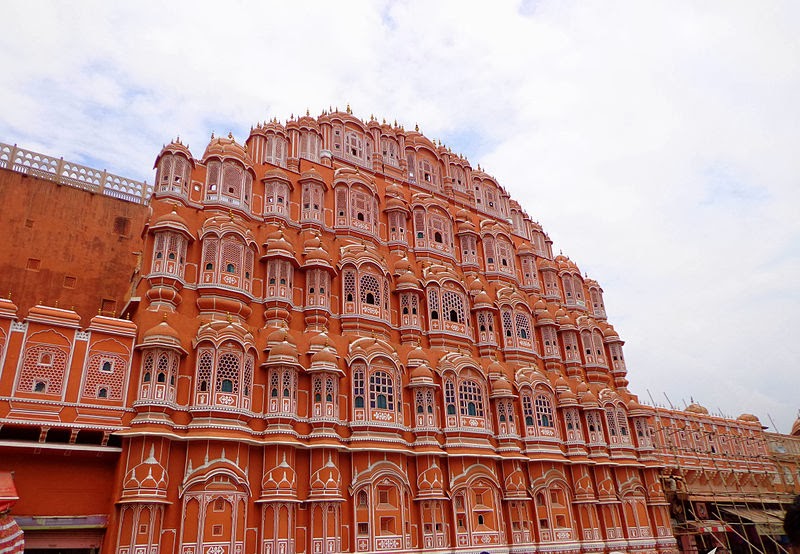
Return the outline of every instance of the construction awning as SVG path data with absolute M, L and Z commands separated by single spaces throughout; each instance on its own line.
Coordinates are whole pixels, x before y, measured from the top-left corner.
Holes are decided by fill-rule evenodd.
M 0 472 L 0 552 L 4 553 L 13 554 L 22 553 L 24 549 L 23 532 L 9 512 L 11 508 L 18 499 L 18 495 L 15 488 L 11 472 Z
M 694 520 L 692 521 L 688 521 L 679 527 L 678 534 L 696 534 L 719 533 L 724 533 L 732 530 L 725 522 L 714 520 Z
M 758 535 L 779 536 L 784 533 L 783 526 L 783 513 L 779 510 L 769 510 L 739 507 L 721 507 L 722 510 L 732 516 L 739 519 L 742 523 L 747 524 L 755 525 Z

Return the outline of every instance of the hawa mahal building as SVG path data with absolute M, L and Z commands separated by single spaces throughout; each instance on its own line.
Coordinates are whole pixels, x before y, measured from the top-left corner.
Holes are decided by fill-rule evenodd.
M 601 287 L 566 256 L 554 254 L 549 236 L 490 174 L 417 131 L 353 116 L 349 109 L 255 125 L 244 143 L 214 135 L 199 158 L 177 139 L 157 154 L 153 186 L 5 144 L 0 145 L 0 185 L 4 208 L 0 285 L 11 294 L 0 303 L 0 477 L 7 475 L 5 522 L 23 529 L 27 551 L 97 552 L 123 554 L 307 554 L 397 552 L 530 553 L 671 553 L 745 541 L 769 550 L 769 518 L 798 491 L 799 436 L 766 434 L 755 417 L 721 418 L 694 404 L 685 410 L 646 406 L 629 391 L 622 339 L 608 321 Z

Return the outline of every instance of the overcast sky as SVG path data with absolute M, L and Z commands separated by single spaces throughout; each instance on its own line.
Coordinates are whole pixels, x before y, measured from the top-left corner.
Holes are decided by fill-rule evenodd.
M 0 41 L 0 140 L 152 183 L 154 158 L 164 143 L 179 135 L 200 158 L 212 130 L 244 140 L 255 122 L 350 104 L 357 117 L 375 116 L 420 129 L 493 174 L 552 237 L 556 254 L 561 250 L 604 287 L 608 316 L 624 340 L 632 391 L 648 402 L 648 389 L 657 404 L 699 402 L 713 413 L 758 415 L 763 424 L 788 433 L 800 407 L 800 291 L 800 140 L 800 2 L 640 2 L 500 1 L 414 2 L 32 2 L 5 3 Z

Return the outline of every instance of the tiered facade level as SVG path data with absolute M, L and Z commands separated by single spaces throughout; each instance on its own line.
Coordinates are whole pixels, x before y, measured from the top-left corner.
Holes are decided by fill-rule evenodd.
M 129 298 L 117 302 L 131 322 L 112 313 L 95 316 L 83 331 L 76 311 L 37 304 L 21 322 L 12 301 L 0 301 L 0 347 L 3 357 L 0 416 L 8 439 L 22 439 L 26 428 L 36 426 L 43 449 L 55 429 L 80 451 L 106 456 L 110 499 L 102 551 L 123 554 L 267 554 L 357 552 L 672 552 L 677 550 L 664 483 L 687 478 L 668 469 L 676 440 L 685 440 L 677 412 L 642 406 L 628 390 L 622 340 L 607 321 L 601 287 L 565 256 L 553 256 L 550 239 L 490 175 L 415 131 L 354 117 L 349 110 L 256 125 L 244 144 L 214 136 L 199 159 L 177 140 L 164 148 L 156 159 L 156 179 Z M 764 437 L 757 420 L 710 422 Z M 757 468 L 769 481 L 772 467 L 765 461 Z M 736 458 L 739 447 L 718 445 Z

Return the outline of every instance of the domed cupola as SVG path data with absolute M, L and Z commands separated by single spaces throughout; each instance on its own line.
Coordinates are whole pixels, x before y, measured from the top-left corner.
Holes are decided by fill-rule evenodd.
M 207 204 L 217 204 L 232 209 L 240 209 L 249 214 L 252 197 L 252 185 L 254 176 L 253 163 L 245 147 L 236 142 L 231 133 L 226 137 L 215 137 L 212 133 L 212 138 L 204 153 L 203 162 L 206 167 L 206 183 L 203 201 Z
M 248 151 L 252 153 L 252 157 L 255 164 L 260 165 L 267 163 L 282 167 L 287 167 L 287 161 L 289 142 L 289 137 L 286 129 L 276 118 L 268 122 L 261 123 L 252 128 L 246 143 Z
M 149 329 L 143 333 L 141 342 L 135 348 L 167 348 L 177 350 L 184 354 L 186 353 L 181 344 L 180 334 L 166 321 L 166 313 L 164 320 Z
M 203 163 L 207 163 L 210 158 L 218 158 L 222 160 L 232 158 L 237 160 L 247 167 L 252 168 L 253 164 L 246 147 L 240 144 L 236 141 L 230 132 L 227 137 L 216 136 L 212 133 L 211 139 L 205 150 L 203 157 Z
M 157 197 L 164 195 L 176 196 L 188 200 L 192 169 L 196 166 L 190 150 L 177 139 L 164 146 L 155 161 L 154 167 L 157 171 L 154 193 Z
M 491 381 L 490 388 L 490 398 L 494 399 L 505 398 L 512 398 L 516 397 L 512 385 L 504 375 L 502 375 Z

